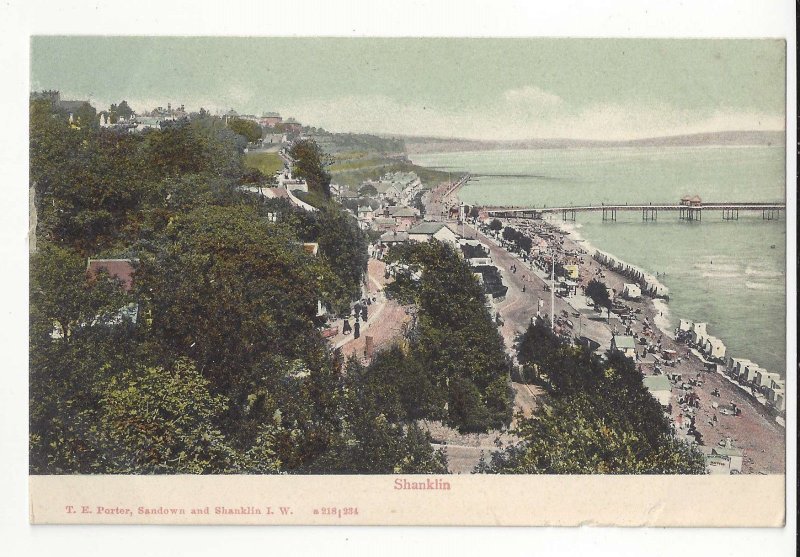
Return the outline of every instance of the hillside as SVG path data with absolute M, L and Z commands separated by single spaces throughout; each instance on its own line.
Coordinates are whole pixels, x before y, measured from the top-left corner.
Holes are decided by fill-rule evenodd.
M 422 153 L 489 150 L 530 149 L 620 147 L 629 147 L 644 146 L 653 147 L 708 146 L 712 145 L 727 146 L 761 145 L 768 146 L 785 144 L 785 131 L 724 131 L 648 138 L 620 141 L 584 140 L 553 138 L 518 140 L 476 140 L 452 138 L 417 137 L 404 137 L 407 155 Z

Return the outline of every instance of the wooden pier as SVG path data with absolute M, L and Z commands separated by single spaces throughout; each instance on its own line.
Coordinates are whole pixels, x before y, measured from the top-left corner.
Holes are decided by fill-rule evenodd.
M 612 204 L 547 207 L 487 207 L 485 211 L 490 217 L 509 218 L 540 219 L 547 214 L 561 214 L 563 220 L 575 221 L 577 213 L 590 212 L 601 212 L 603 221 L 616 221 L 618 211 L 632 211 L 641 212 L 643 221 L 657 221 L 660 212 L 678 213 L 679 220 L 690 222 L 701 222 L 703 217 L 703 212 L 719 211 L 724 221 L 738 221 L 740 212 L 761 212 L 763 220 L 779 220 L 782 211 L 786 209 L 785 203 L 777 202 L 712 202 L 687 204 L 683 203 Z

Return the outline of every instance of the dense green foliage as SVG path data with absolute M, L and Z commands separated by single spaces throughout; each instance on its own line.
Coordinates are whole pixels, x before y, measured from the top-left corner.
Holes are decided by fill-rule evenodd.
M 503 239 L 514 244 L 519 251 L 530 252 L 533 243 L 531 238 L 512 227 L 506 226 L 503 230 Z
M 122 100 L 119 105 L 115 104 L 111 104 L 108 111 L 111 119 L 111 123 L 115 123 L 122 119 L 128 120 L 134 115 L 133 111 L 125 100 Z
M 418 311 L 407 352 L 395 351 L 384 356 L 393 360 L 390 366 L 379 359 L 369 368 L 386 366 L 385 376 L 394 371 L 396 396 L 406 416 L 441 419 L 462 431 L 480 431 L 507 426 L 511 420 L 512 404 L 508 363 L 501 338 L 484 305 L 484 294 L 470 268 L 449 245 L 434 241 L 428 243 L 411 243 L 393 247 L 386 259 L 396 261 L 423 273 L 419 281 L 414 281 L 411 274 L 401 274 L 388 288 L 389 292 L 403 302 L 416 303 Z
M 238 118 L 234 118 L 228 121 L 229 128 L 235 133 L 245 138 L 248 142 L 253 143 L 262 138 L 263 131 L 260 125 L 252 121 Z
M 30 469 L 32 473 L 187 473 L 420 472 L 443 471 L 444 456 L 433 452 L 426 436 L 416 428 L 362 408 L 364 386 L 340 374 L 342 365 L 319 333 L 318 300 L 342 313 L 359 294 L 367 263 L 366 239 L 354 219 L 333 205 L 311 214 L 279 200 L 264 201 L 238 187 L 264 184 L 264 176 L 242 166 L 245 139 L 205 112 L 171 125 L 137 134 L 73 125 L 47 101 L 33 101 L 31 108 L 31 178 L 38 216 L 37 251 L 31 255 L 30 330 Z M 126 292 L 120 280 L 102 272 L 88 279 L 86 257 L 132 258 L 135 272 L 132 290 Z M 301 243 L 318 242 L 320 252 L 314 257 Z
M 332 162 L 329 156 L 323 152 L 314 140 L 305 139 L 294 142 L 288 152 L 294 161 L 293 168 L 293 173 L 296 177 L 304 179 L 307 183 L 309 192 L 323 196 L 327 199 L 331 196 L 330 190 L 331 176 L 326 168 Z
M 611 301 L 607 287 L 602 281 L 593 278 L 587 285 L 585 292 L 586 294 L 593 302 L 597 307 L 606 308 L 611 308 Z
M 534 378 L 548 389 L 549 402 L 530 419 L 520 419 L 516 432 L 524 441 L 493 454 L 490 463 L 482 463 L 478 471 L 494 473 L 545 473 L 568 474 L 605 473 L 615 474 L 676 473 L 704 473 L 704 459 L 700 453 L 671 434 L 668 420 L 657 401 L 650 395 L 632 361 L 616 353 L 605 362 L 581 348 L 562 343 L 551 331 L 547 321 L 539 320 L 530 326 L 519 342 L 519 359 L 525 369 L 523 376 Z

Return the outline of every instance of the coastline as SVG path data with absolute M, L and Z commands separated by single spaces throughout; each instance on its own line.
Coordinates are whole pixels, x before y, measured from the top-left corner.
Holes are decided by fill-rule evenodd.
M 785 427 L 785 412 L 779 412 L 769 406 L 763 393 L 756 393 L 753 389 L 734 380 L 728 372 L 731 360 L 734 357 L 727 353 L 720 359 L 721 363 L 702 353 L 695 348 L 690 347 L 693 356 L 699 360 L 702 365 L 708 365 L 709 360 L 717 365 L 717 372 L 727 379 L 745 395 L 751 398 L 772 416 L 774 412 L 775 420 L 781 427 Z M 689 346 L 688 343 L 677 340 L 676 333 L 678 326 L 674 326 L 670 320 L 669 297 L 643 296 L 653 307 L 651 322 L 666 336 L 678 342 L 684 346 Z M 566 223 L 547 221 L 553 226 L 563 231 L 576 242 L 586 247 L 588 252 L 596 251 L 612 257 L 618 262 L 626 265 L 646 275 L 647 271 L 626 263 L 612 255 L 598 249 L 580 235 L 577 228 Z M 693 318 L 679 317 L 679 322 L 684 321 L 691 323 L 697 323 Z M 757 364 L 742 356 L 736 356 L 736 360 L 743 360 Z M 612 273 L 616 270 L 605 265 Z M 720 370 L 719 365 L 724 366 L 725 371 Z M 785 382 L 785 372 L 782 376 Z
M 644 297 L 638 301 L 626 301 L 626 305 L 638 313 L 631 332 L 649 345 L 659 343 L 662 349 L 674 350 L 680 360 L 664 372 L 677 379 L 671 379 L 669 415 L 677 438 L 692 442 L 699 439 L 699 449 L 709 455 L 714 447 L 730 440 L 743 454 L 742 473 L 780 474 L 785 472 L 785 426 L 772 415 L 770 410 L 716 367 L 713 371 L 708 370 L 703 359 L 687 345 L 677 340 L 669 324 L 669 305 L 662 300 Z M 475 237 L 490 244 L 505 284 L 509 285 L 509 296 L 496 308 L 504 321 L 501 331 L 507 342 L 516 334 L 524 330 L 539 306 L 545 315 L 550 313 L 550 295 L 545 287 L 549 280 L 536 266 L 524 262 L 522 257 L 505 249 L 502 242 L 491 238 L 470 227 Z M 601 276 L 608 286 L 621 292 L 623 283 L 631 281 L 615 271 L 603 266 L 591 256 L 589 243 L 574 234 L 546 221 L 522 222 L 507 220 L 503 224 L 509 224 L 530 236 L 535 234 L 534 228 L 549 228 L 557 232 L 555 240 L 548 240 L 556 250 L 582 252 L 579 281 L 584 285 L 595 276 Z M 586 308 L 585 297 L 579 294 L 571 299 L 555 298 L 554 315 L 572 311 L 579 314 L 579 335 L 594 339 L 604 349 L 608 349 L 613 329 L 610 324 L 584 317 L 576 308 Z M 635 361 L 643 376 L 663 375 L 659 365 L 661 361 L 649 353 Z M 458 187 L 446 198 L 440 197 L 436 202 L 446 205 L 458 204 Z M 517 267 L 530 272 L 529 278 L 508 270 L 511 262 Z M 557 332 L 575 335 L 574 328 L 559 324 Z M 739 415 L 729 414 L 725 409 L 729 406 L 740 409 Z M 533 303 L 534 299 L 543 303 L 543 307 Z

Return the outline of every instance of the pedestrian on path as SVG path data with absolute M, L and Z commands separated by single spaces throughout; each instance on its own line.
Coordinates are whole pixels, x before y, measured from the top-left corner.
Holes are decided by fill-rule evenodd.
M 343 328 L 342 330 L 343 334 L 347 335 L 351 333 L 351 326 L 348 319 L 345 319 L 343 324 Z
M 354 335 L 354 339 L 358 339 L 360 336 L 360 325 L 359 321 L 356 321 L 354 325 L 354 330 L 353 328 Z

